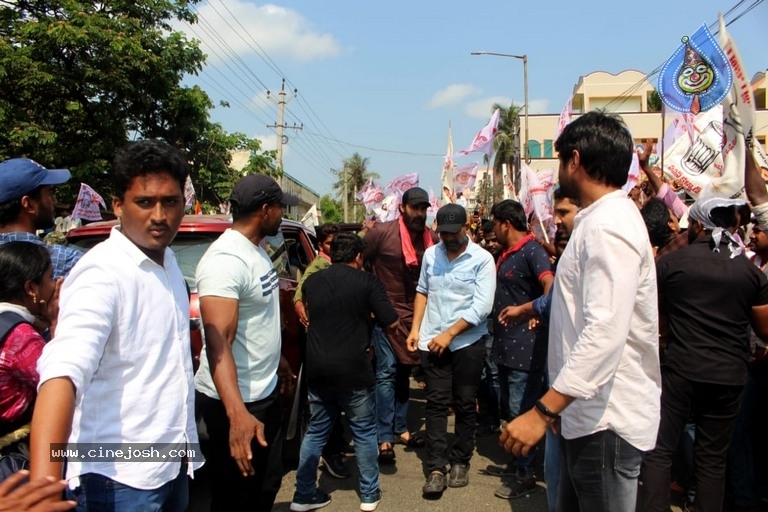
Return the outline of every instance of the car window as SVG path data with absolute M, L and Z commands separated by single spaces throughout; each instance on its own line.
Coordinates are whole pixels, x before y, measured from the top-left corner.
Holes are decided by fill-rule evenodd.
M 288 252 L 288 245 L 281 231 L 277 235 L 265 237 L 261 240 L 260 245 L 268 254 L 279 276 L 286 278 L 292 278 Z
M 196 289 L 196 285 L 195 276 L 198 263 L 213 241 L 217 239 L 219 235 L 218 233 L 213 236 L 208 236 L 195 233 L 178 233 L 176 237 L 170 246 L 174 253 L 182 273 L 187 283 L 193 291 Z

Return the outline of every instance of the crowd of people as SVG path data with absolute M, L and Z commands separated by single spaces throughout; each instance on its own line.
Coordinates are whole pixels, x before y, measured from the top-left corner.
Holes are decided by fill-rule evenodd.
M 319 253 L 298 282 L 293 307 L 307 334 L 303 373 L 310 417 L 301 446 L 291 511 L 302 512 L 326 507 L 332 497 L 316 485 L 319 466 L 338 479 L 351 477 L 343 455 L 354 450 L 362 511 L 375 511 L 382 498 L 378 468 L 396 462 L 395 444 L 425 449 L 423 499 L 441 499 L 448 488 L 468 486 L 476 435 L 494 433 L 509 462 L 485 470 L 502 478 L 495 496 L 511 501 L 535 490 L 537 453 L 541 449 L 550 511 L 669 511 L 671 486 L 688 491 L 687 511 L 722 511 L 728 481 L 733 505 L 747 511 L 760 504 L 755 474 L 765 474 L 756 420 L 764 393 L 768 329 L 768 193 L 755 162 L 748 158 L 745 174 L 747 201 L 704 193 L 690 208 L 648 165 L 649 145 L 639 156 L 646 183 L 629 197 L 622 191 L 635 149 L 630 133 L 617 117 L 592 111 L 569 124 L 558 138 L 559 172 L 553 203 L 556 231 L 551 245 L 536 240 L 522 204 L 509 198 L 471 216 L 459 202 L 439 208 L 433 229 L 427 228 L 428 193 L 417 186 L 404 192 L 397 220 L 371 225 L 356 235 L 330 223 L 317 227 Z M 271 510 L 282 483 L 283 422 L 279 396 L 295 387 L 298 379 L 281 353 L 281 318 L 278 274 L 259 242 L 278 233 L 285 207 L 299 202 L 265 175 L 247 175 L 234 186 L 230 201 L 233 224 L 209 248 L 197 266 L 196 277 L 205 341 L 199 370 L 193 375 L 189 342 L 189 295 L 170 246 L 183 218 L 187 163 L 179 150 L 158 141 L 137 141 L 118 151 L 114 161 L 115 196 L 112 206 L 120 222 L 107 239 L 85 254 L 63 246 L 46 246 L 34 233 L 54 226 L 54 187 L 70 178 L 67 170 L 49 170 L 26 158 L 0 162 L 0 447 L 2 451 L 0 510 L 49 510 L 182 511 L 187 507 L 189 478 L 204 460 L 188 455 L 136 464 L 128 461 L 52 457 L 52 446 L 152 443 L 184 448 L 198 445 L 197 418 L 203 418 L 210 441 L 205 460 L 211 471 L 211 510 Z M 424 375 L 426 398 L 424 433 L 413 431 L 408 426 L 409 388 L 414 367 Z M 677 461 L 682 439 L 690 439 L 692 453 Z M 449 410 L 455 415 L 455 436 L 447 435 Z

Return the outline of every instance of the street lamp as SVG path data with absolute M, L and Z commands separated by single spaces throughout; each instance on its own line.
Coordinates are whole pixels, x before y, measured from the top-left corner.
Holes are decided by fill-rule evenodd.
M 523 61 L 524 79 L 524 106 L 525 128 L 525 147 L 524 154 L 526 163 L 530 163 L 529 142 L 529 122 L 528 115 L 529 111 L 528 90 L 527 65 L 527 54 L 519 55 L 502 53 L 479 51 L 475 52 L 471 52 L 471 55 L 487 55 L 505 57 L 518 59 Z

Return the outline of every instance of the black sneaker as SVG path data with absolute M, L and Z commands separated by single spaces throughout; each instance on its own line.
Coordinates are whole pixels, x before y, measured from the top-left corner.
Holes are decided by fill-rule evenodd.
M 427 478 L 426 482 L 422 489 L 423 497 L 426 499 L 439 499 L 442 495 L 447 486 L 446 477 L 441 471 L 433 471 Z
M 504 499 L 515 499 L 526 495 L 538 489 L 535 478 L 530 478 L 522 479 L 515 477 L 505 482 L 500 488 L 495 491 L 495 496 Z
M 321 465 L 323 465 L 328 473 L 335 478 L 342 479 L 347 479 L 352 475 L 344 463 L 340 455 L 337 454 L 326 458 L 321 456 L 320 461 Z
M 459 487 L 463 487 L 468 485 L 468 474 L 469 466 L 468 464 L 454 463 L 451 467 L 448 479 L 448 486 L 454 488 Z
M 507 477 L 516 475 L 517 469 L 512 461 L 505 465 L 490 465 L 486 466 L 485 471 L 481 470 L 480 472 L 487 475 L 501 477 Z
M 325 492 L 317 488 L 314 493 L 310 498 L 302 497 L 295 493 L 291 504 L 290 505 L 290 511 L 295 512 L 305 512 L 318 509 L 327 506 L 331 501 L 331 497 Z

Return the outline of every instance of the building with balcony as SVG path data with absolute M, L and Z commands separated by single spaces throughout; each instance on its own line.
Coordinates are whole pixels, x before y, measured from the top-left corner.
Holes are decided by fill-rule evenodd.
M 649 83 L 644 73 L 634 70 L 627 70 L 615 75 L 602 71 L 596 71 L 580 78 L 573 88 L 572 105 L 574 119 L 580 114 L 599 109 L 621 115 L 637 144 L 646 139 L 660 140 L 666 128 L 672 121 L 672 116 L 663 117 L 661 112 L 648 110 L 649 95 L 655 90 L 655 84 Z M 532 168 L 539 170 L 558 167 L 557 157 L 554 147 L 554 139 L 560 113 L 529 115 L 529 140 L 528 145 Z M 751 82 L 756 102 L 756 121 L 754 127 L 756 141 L 765 149 L 768 136 L 768 79 L 765 71 L 755 74 Z M 521 134 L 525 132 L 525 118 L 521 116 Z

